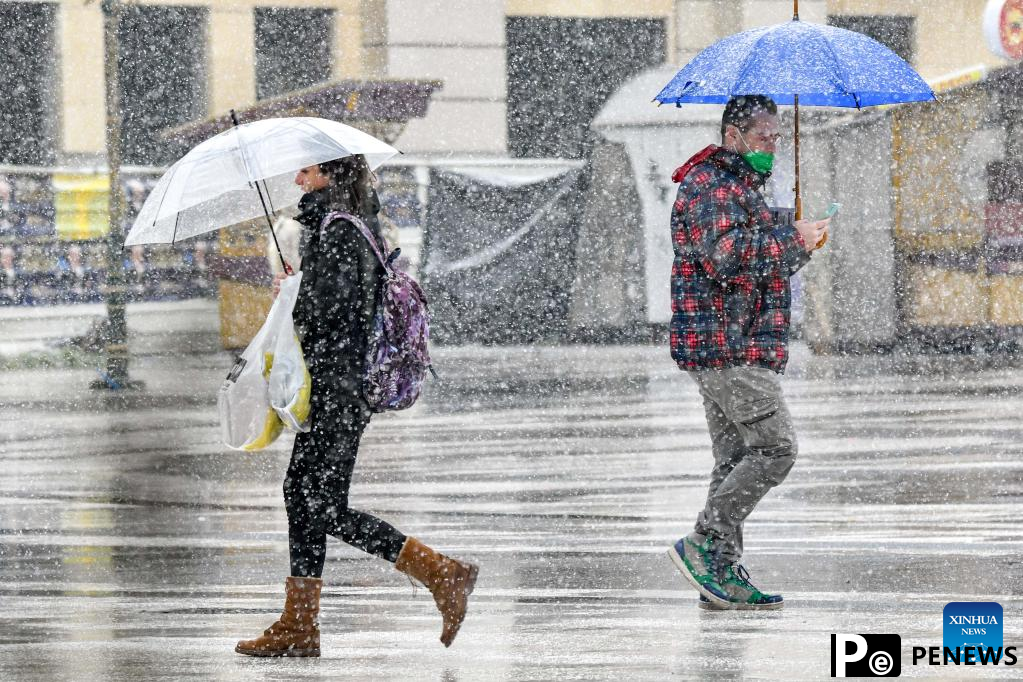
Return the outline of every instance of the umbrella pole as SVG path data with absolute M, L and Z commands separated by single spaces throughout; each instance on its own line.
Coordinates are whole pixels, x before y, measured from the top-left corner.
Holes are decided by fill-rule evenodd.
M 254 184 L 263 208 L 270 232 L 279 256 L 284 272 L 290 276 L 293 272 L 289 264 L 285 261 L 275 233 L 267 205 L 262 192 L 259 187 L 259 183 L 257 180 Z
M 795 196 L 795 219 L 798 220 L 802 219 L 802 209 L 800 179 L 800 153 L 799 130 L 799 100 L 798 95 L 794 95 L 795 116 L 794 139 L 795 175 L 795 184 L 794 188 Z
M 293 270 L 285 260 L 274 230 L 272 220 L 258 180 L 253 183 L 259 197 L 270 232 L 284 271 L 288 275 L 293 274 Z M 238 128 L 239 122 L 235 112 L 232 108 L 230 114 L 234 126 Z

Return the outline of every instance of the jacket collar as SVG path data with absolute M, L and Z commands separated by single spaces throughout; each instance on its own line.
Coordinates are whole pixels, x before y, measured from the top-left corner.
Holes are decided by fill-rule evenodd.
M 723 170 L 735 176 L 751 189 L 758 190 L 763 186 L 770 173 L 762 174 L 757 172 L 738 154 L 717 145 L 709 145 L 689 159 L 686 163 L 675 170 L 672 176 L 672 180 L 677 183 L 681 183 L 691 170 L 705 161 L 709 161 Z
M 306 228 L 313 231 L 318 231 L 321 226 L 322 220 L 330 211 L 329 201 L 326 190 L 320 190 L 305 194 L 301 198 L 298 206 L 299 212 L 295 219 Z

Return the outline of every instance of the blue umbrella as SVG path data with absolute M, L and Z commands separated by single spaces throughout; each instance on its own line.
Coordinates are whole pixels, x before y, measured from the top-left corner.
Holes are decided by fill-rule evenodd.
M 677 73 L 654 100 L 661 103 L 726 103 L 732 96 L 759 94 L 770 96 L 777 104 L 795 104 L 795 154 L 797 218 L 801 216 L 798 110 L 799 104 L 815 106 L 856 107 L 934 100 L 934 92 L 907 63 L 883 45 L 860 33 L 834 27 L 799 21 L 797 0 L 793 20 L 782 24 L 750 30 L 723 39 L 705 49 Z

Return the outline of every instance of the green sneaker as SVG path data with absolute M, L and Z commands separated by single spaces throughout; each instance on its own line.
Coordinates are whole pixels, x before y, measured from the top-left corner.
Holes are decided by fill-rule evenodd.
M 722 562 L 718 549 L 711 537 L 706 538 L 703 543 L 697 544 L 685 536 L 668 549 L 668 555 L 681 573 L 701 594 L 711 602 L 724 608 L 730 608 L 733 600 L 723 586 L 720 578 Z
M 699 594 L 698 607 L 703 610 L 712 611 L 727 611 L 734 609 L 730 606 L 722 606 L 712 602 L 701 594 Z
M 763 593 L 750 582 L 750 576 L 747 570 L 741 564 L 733 564 L 726 567 L 721 585 L 729 596 L 730 608 L 738 610 L 775 610 L 783 608 L 784 604 L 782 595 L 776 594 L 772 595 Z

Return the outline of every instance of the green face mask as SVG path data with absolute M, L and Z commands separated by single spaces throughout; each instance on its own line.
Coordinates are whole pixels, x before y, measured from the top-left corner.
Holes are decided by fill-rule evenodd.
M 752 151 L 742 134 L 741 130 L 737 129 L 740 138 L 749 151 L 741 155 L 754 170 L 761 174 L 767 174 L 773 169 L 774 153 L 766 152 Z
M 741 155 L 756 172 L 763 174 L 767 174 L 773 169 L 774 154 L 767 152 L 749 152 Z

